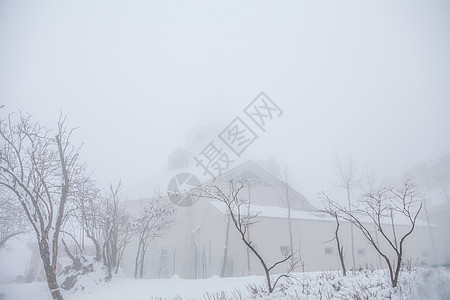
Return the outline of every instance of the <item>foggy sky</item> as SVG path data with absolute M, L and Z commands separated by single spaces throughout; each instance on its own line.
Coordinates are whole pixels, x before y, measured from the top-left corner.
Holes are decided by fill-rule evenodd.
M 110 1 L 1 1 L 0 5 L 0 103 L 6 106 L 0 110 L 2 117 L 10 111 L 21 109 L 50 126 L 56 124 L 60 110 L 68 116 L 68 124 L 79 128 L 75 136 L 76 142 L 84 142 L 82 155 L 101 187 L 122 179 L 127 197 L 133 199 L 152 195 L 150 184 L 166 166 L 167 156 L 178 146 L 185 146 L 189 128 L 213 122 L 226 127 L 261 90 L 270 96 L 285 112 L 249 149 L 249 155 L 256 158 L 274 157 L 289 164 L 294 175 L 296 188 L 314 203 L 316 192 L 330 188 L 334 173 L 336 157 L 351 154 L 363 168 L 372 168 L 379 177 L 397 177 L 417 163 L 423 163 L 450 152 L 450 3 L 446 1 L 378 1 L 374 4 L 355 1 Z

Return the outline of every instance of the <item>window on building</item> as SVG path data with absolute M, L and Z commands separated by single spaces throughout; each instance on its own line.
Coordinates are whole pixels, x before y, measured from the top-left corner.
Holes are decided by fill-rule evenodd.
M 325 247 L 325 254 L 328 255 L 333 255 L 334 251 L 335 250 L 331 247 Z
M 364 256 L 366 255 L 366 252 L 364 248 L 358 248 L 357 251 L 357 255 Z

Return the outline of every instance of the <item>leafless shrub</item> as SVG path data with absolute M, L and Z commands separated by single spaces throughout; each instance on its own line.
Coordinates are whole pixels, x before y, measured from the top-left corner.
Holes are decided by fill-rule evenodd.
M 131 218 L 120 202 L 120 195 L 121 181 L 115 186 L 110 183 L 110 195 L 104 198 L 104 205 L 105 211 L 102 217 L 102 221 L 101 228 L 104 242 L 102 251 L 103 261 L 107 269 L 107 274 L 106 279 L 107 281 L 111 280 L 113 272 L 117 273 L 124 252 L 127 246 L 131 241 L 133 234 L 132 229 Z
M 263 285 L 259 284 L 248 284 L 247 287 L 248 292 L 252 300 L 253 299 L 258 299 L 263 298 L 267 296 L 267 291 Z
M 359 229 L 363 235 L 386 262 L 390 273 L 390 279 L 393 287 L 397 286 L 400 271 L 404 252 L 404 240 L 411 235 L 415 228 L 417 218 L 422 206 L 422 202 L 420 196 L 416 190 L 414 185 L 409 181 L 405 181 L 402 188 L 396 189 L 389 187 L 384 188 L 374 193 L 367 193 L 359 203 L 350 210 L 330 200 L 329 204 L 332 208 L 340 213 L 343 219 L 349 222 Z M 375 226 L 376 231 L 380 233 L 383 239 L 394 253 L 395 259 L 391 260 L 387 250 L 382 249 L 374 233 L 372 233 L 369 226 Z M 400 233 L 396 223 L 400 217 L 407 221 L 408 227 L 406 233 Z
M 208 293 L 210 292 L 205 293 L 203 297 L 204 300 L 239 300 L 244 299 L 242 296 L 241 292 L 238 290 L 236 290 L 231 293 L 231 294 L 224 291 L 217 292 L 213 293 Z
M 149 203 L 141 208 L 141 213 L 139 217 L 134 219 L 132 224 L 133 226 L 134 233 L 137 237 L 138 241 L 138 247 L 135 260 L 135 272 L 134 274 L 135 278 L 143 278 L 145 255 L 150 244 L 153 240 L 162 236 L 166 232 L 173 220 L 173 215 L 175 211 L 174 205 L 169 201 L 163 199 L 160 194 L 158 189 L 155 189 L 154 195 Z

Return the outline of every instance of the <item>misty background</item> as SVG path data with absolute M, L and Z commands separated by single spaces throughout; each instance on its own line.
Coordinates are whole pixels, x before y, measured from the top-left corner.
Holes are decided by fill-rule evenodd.
M 167 157 L 176 147 L 185 145 L 190 128 L 213 123 L 226 127 L 263 90 L 285 113 L 248 149 L 247 157 L 257 159 L 275 158 L 289 165 L 294 177 L 294 187 L 318 207 L 317 192 L 332 187 L 336 174 L 336 157 L 351 155 L 362 169 L 372 169 L 378 178 L 398 178 L 417 163 L 425 163 L 450 152 L 450 3 L 446 1 L 378 1 L 370 4 L 357 1 L 332 2 L 302 1 L 63 1 L 15 1 L 1 0 L 0 5 L 0 92 L 1 116 L 19 108 L 50 127 L 55 127 L 60 111 L 68 116 L 68 125 L 78 127 L 73 141 L 84 143 L 82 154 L 99 185 L 104 188 L 111 182 L 123 181 L 125 197 L 130 200 L 150 196 L 159 176 L 167 167 Z

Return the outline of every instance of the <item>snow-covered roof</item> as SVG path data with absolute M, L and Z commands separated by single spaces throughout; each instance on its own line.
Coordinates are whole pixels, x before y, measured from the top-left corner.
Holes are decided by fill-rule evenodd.
M 258 217 L 265 218 L 271 218 L 288 219 L 288 208 L 269 206 L 251 205 L 250 209 L 250 213 L 253 214 L 258 213 Z M 321 221 L 329 222 L 333 222 L 336 220 L 324 212 L 316 211 L 309 211 L 305 210 L 291 209 L 291 219 L 298 220 Z M 214 200 L 210 202 L 212 206 L 219 210 L 223 214 L 228 214 L 226 204 L 220 201 Z M 409 220 L 401 216 L 397 216 L 395 219 L 395 225 L 410 225 Z M 417 220 L 415 226 L 424 227 L 428 226 L 425 221 Z M 368 217 L 362 217 L 363 223 L 372 223 Z M 390 225 L 390 221 L 387 217 L 382 223 L 383 224 Z M 246 208 L 245 208 L 243 213 L 246 213 Z M 436 225 L 430 225 L 434 227 Z
M 258 213 L 258 217 L 273 218 L 278 218 L 287 219 L 288 216 L 288 212 L 287 208 L 270 206 L 251 205 L 250 209 L 250 213 Z M 291 209 L 291 219 L 309 220 L 324 221 L 333 221 L 335 220 L 324 213 L 317 211 L 304 211 Z M 211 205 L 218 209 L 222 214 L 227 214 L 227 209 L 226 204 L 220 201 L 215 200 L 211 201 Z

